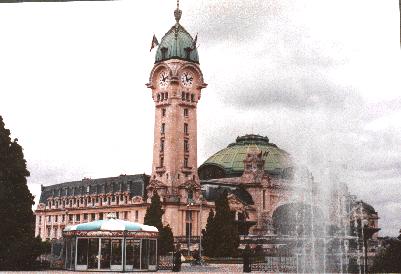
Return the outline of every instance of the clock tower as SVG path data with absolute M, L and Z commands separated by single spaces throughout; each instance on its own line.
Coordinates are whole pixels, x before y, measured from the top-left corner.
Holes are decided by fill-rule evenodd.
M 201 90 L 207 86 L 204 82 L 202 72 L 199 65 L 199 59 L 195 39 L 189 34 L 179 22 L 182 14 L 177 1 L 177 8 L 174 12 L 176 23 L 164 36 L 158 45 L 154 64 L 147 87 L 151 89 L 152 98 L 155 104 L 155 113 L 153 155 L 152 172 L 148 188 L 148 198 L 156 190 L 164 202 L 171 204 L 195 204 L 200 194 L 200 185 L 197 168 L 197 104 L 201 97 Z

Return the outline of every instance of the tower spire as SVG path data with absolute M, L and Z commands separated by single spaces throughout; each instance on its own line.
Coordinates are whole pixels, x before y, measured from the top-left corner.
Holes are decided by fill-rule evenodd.
M 182 12 L 179 8 L 179 0 L 177 0 L 177 7 L 175 11 L 174 10 L 174 15 L 176 22 L 177 26 L 179 24 L 179 20 L 181 19 Z

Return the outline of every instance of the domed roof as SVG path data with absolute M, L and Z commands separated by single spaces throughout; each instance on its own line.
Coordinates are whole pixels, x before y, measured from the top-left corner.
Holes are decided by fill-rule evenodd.
M 363 209 L 364 209 L 371 214 L 375 214 L 377 213 L 373 206 L 361 200 L 358 202 L 357 203 L 361 205 Z
M 155 63 L 166 60 L 171 59 L 179 59 L 199 63 L 199 59 L 198 54 L 196 47 L 196 41 L 192 37 L 179 22 L 182 13 L 178 6 L 174 13 L 176 21 L 176 23 L 163 37 L 157 49 L 155 59 Z
M 158 232 L 158 229 L 155 227 L 127 221 L 117 219 L 109 218 L 111 219 L 92 221 L 94 222 L 83 223 L 71 226 L 67 226 L 64 230 L 64 232 L 73 231 L 127 231 L 150 232 Z
M 285 173 L 294 166 L 290 154 L 283 150 L 277 147 L 277 145 L 270 143 L 268 137 L 264 137 L 259 135 L 250 134 L 236 138 L 236 142 L 228 145 L 228 147 L 219 151 L 207 159 L 199 168 L 200 179 L 213 179 L 214 175 L 208 177 L 206 169 L 211 168 L 219 168 L 220 172 L 220 176 L 214 178 L 225 177 L 234 177 L 241 176 L 244 170 L 244 164 L 243 162 L 249 152 L 254 151 L 262 151 L 262 154 L 265 161 L 264 168 L 267 173 L 271 175 L 279 175 Z

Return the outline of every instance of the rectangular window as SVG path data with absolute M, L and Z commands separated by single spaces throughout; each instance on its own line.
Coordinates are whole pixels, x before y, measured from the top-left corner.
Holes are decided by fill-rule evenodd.
M 186 156 L 184 159 L 184 167 L 188 167 L 188 159 Z
M 265 210 L 265 198 L 266 190 L 263 190 L 263 198 L 262 196 L 263 200 L 263 210 Z
M 48 216 L 48 221 L 50 224 L 51 220 L 51 216 Z
M 164 165 L 164 158 L 162 157 L 160 157 L 160 167 L 163 167 Z
M 96 218 L 96 217 L 95 213 L 91 213 L 91 219 L 93 222 Z
M 124 220 L 127 220 L 128 218 L 128 213 L 126 210 L 124 213 Z
M 138 221 L 139 213 L 137 209 L 135 212 L 135 221 L 137 222 Z
M 166 109 L 164 107 L 162 110 L 162 117 L 165 117 L 166 113 Z
M 192 236 L 192 223 L 186 223 L 186 236 L 187 238 Z
M 186 211 L 186 222 L 192 222 L 192 211 Z
M 77 251 L 77 265 L 87 265 L 88 261 L 87 262 L 88 250 L 88 239 L 84 239 L 80 238 L 79 240 L 78 238 Z
M 65 222 L 65 215 L 62 215 L 62 222 Z
M 187 152 L 189 151 L 189 147 L 188 140 L 184 140 L 184 151 Z
M 188 135 L 188 124 L 186 123 L 184 123 L 184 134 L 187 135 Z
M 58 215 L 55 215 L 55 221 L 57 224 L 58 220 Z
M 140 267 L 140 248 L 141 240 L 134 240 L 130 239 L 129 241 L 127 238 L 126 243 L 126 265 L 128 265 L 132 266 L 133 269 L 139 269 Z
M 164 134 L 165 132 L 165 123 L 162 123 L 161 126 L 161 133 Z
M 79 222 L 80 220 L 80 214 L 77 214 L 76 217 L 76 221 Z
M 84 213 L 84 220 L 86 221 L 88 218 L 88 214 L 86 213 Z
M 91 238 L 90 240 L 89 238 L 88 257 L 88 269 L 98 269 L 98 263 L 99 255 L 98 257 L 99 249 L 99 239 L 97 238 Z
M 163 152 L 164 150 L 164 139 L 161 139 L 160 144 L 160 151 Z
M 112 239 L 111 258 L 111 265 L 122 265 L 122 239 Z
M 188 114 L 189 112 L 187 108 L 185 108 L 184 111 L 184 116 L 187 117 L 188 117 Z
M 182 92 L 182 99 L 184 102 L 185 98 L 185 94 L 186 93 Z
M 191 102 L 194 102 L 195 100 L 194 94 L 191 94 Z
M 99 213 L 99 220 L 103 220 L 103 213 Z
M 69 216 L 69 222 L 73 222 L 73 215 L 71 214 L 67 216 Z
M 149 239 L 142 239 L 141 252 L 141 269 L 148 269 L 149 263 Z

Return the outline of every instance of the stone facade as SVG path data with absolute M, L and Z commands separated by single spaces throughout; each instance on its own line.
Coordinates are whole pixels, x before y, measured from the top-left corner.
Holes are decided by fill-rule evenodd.
M 147 206 L 145 191 L 146 186 L 149 180 L 149 176 L 144 174 L 138 175 L 123 175 L 116 177 L 97 179 L 90 179 L 86 178 L 80 181 L 70 182 L 43 187 L 39 203 L 35 213 L 36 217 L 35 236 L 40 236 L 43 240 L 48 239 L 61 238 L 62 230 L 68 225 L 92 221 L 105 219 L 107 213 L 115 213 L 118 218 L 143 223 L 143 221 Z

